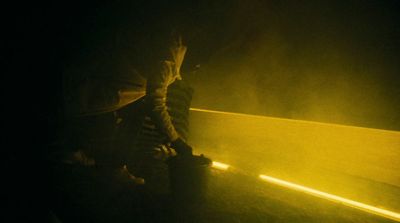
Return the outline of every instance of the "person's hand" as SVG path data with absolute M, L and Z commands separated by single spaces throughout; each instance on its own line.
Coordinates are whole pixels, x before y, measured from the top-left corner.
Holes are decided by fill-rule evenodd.
M 192 156 L 192 150 L 193 150 L 191 146 L 190 146 L 180 138 L 179 138 L 171 143 L 171 147 L 177 152 L 177 155 L 186 156 Z
M 180 80 L 181 78 L 180 73 L 180 69 L 184 59 L 187 49 L 187 47 L 182 44 L 182 39 L 183 38 L 179 37 L 178 38 L 173 44 L 170 49 L 171 55 L 172 53 L 172 58 L 175 65 L 175 69 L 174 71 L 177 79 Z

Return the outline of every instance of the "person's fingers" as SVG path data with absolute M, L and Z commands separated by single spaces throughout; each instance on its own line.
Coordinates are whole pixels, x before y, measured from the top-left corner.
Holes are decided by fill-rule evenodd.
M 182 36 L 180 35 L 174 38 L 173 39 L 172 43 L 174 47 L 178 47 L 183 45 L 182 38 Z
M 181 48 L 176 50 L 176 51 L 173 52 L 173 56 L 176 66 L 177 70 L 179 71 L 184 59 L 187 49 L 187 47 L 183 46 Z
M 182 42 L 182 38 L 180 35 L 178 38 L 178 46 L 182 46 L 183 45 Z
M 187 47 L 183 45 L 182 38 L 181 36 L 178 36 L 175 40 L 170 48 L 170 51 L 174 65 L 173 68 L 174 77 L 175 76 L 179 79 L 181 79 L 180 74 L 180 69 L 182 65 L 187 49 Z

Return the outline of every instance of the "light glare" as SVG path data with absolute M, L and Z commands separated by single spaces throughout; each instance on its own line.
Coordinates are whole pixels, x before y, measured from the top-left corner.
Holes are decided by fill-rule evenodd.
M 214 161 L 212 163 L 212 167 L 216 169 L 223 170 L 227 170 L 229 167 L 229 165 L 222 163 Z
M 400 222 L 400 214 L 398 213 L 386 210 L 369 205 L 337 196 L 303 186 L 292 183 L 265 175 L 258 175 L 262 180 L 281 186 L 303 192 L 311 195 L 329 200 L 334 202 L 341 203 L 347 206 L 355 208 L 374 214 Z

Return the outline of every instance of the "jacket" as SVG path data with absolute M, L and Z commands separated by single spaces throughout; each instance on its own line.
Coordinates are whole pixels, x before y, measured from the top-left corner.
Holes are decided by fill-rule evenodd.
M 76 66 L 72 69 L 68 69 L 65 75 L 64 82 L 65 109 L 68 117 L 76 117 L 96 115 L 115 111 L 141 98 L 145 97 L 146 106 L 150 112 L 150 116 L 158 128 L 167 136 L 170 141 L 175 141 L 179 136 L 173 124 L 170 116 L 167 110 L 166 101 L 168 86 L 175 80 L 176 76 L 173 62 L 169 60 L 164 60 L 159 63 L 156 69 L 146 78 L 141 75 L 134 69 L 119 61 L 117 65 L 96 62 L 90 66 Z

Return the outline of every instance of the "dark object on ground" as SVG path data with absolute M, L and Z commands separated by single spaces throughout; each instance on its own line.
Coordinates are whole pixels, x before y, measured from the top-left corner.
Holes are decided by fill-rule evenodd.
M 211 160 L 207 158 L 202 155 L 198 156 L 178 156 L 173 157 L 167 161 L 169 171 L 170 187 L 172 198 L 174 200 L 179 204 L 186 205 L 198 202 L 202 202 L 205 199 L 208 186 L 208 181 L 211 163 Z

